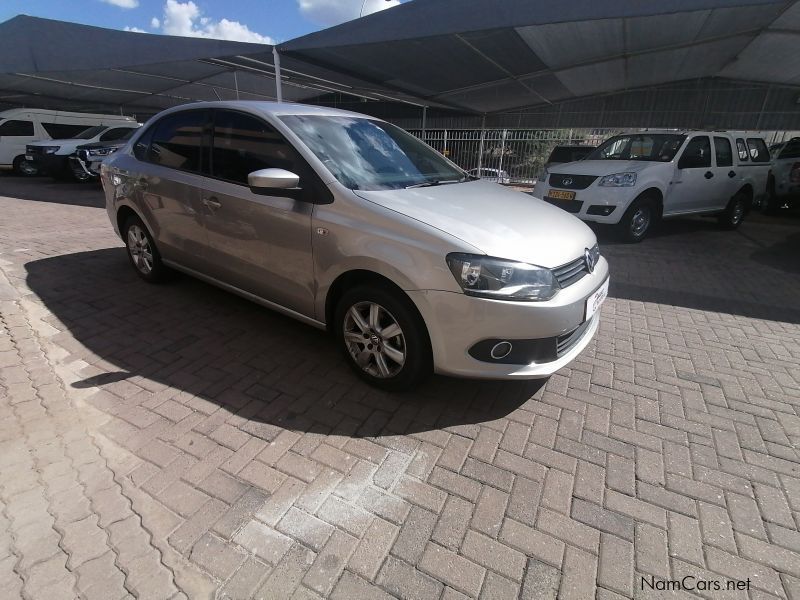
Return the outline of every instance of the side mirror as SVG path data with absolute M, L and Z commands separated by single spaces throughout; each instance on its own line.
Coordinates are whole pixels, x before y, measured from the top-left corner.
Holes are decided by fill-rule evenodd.
M 248 176 L 248 184 L 252 192 L 259 195 L 282 196 L 297 199 L 301 190 L 299 187 L 299 176 L 287 170 L 275 168 L 268 168 L 251 172 Z

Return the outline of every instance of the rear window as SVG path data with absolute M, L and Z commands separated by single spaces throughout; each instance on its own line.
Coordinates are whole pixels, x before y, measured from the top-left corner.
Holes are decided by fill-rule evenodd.
M 770 161 L 770 156 L 766 144 L 762 138 L 747 138 L 747 144 L 750 158 L 752 162 L 764 163 Z
M 736 141 L 738 156 L 740 161 L 744 162 L 749 160 L 749 154 L 748 149 L 743 139 L 739 138 Z
M 21 120 L 8 120 L 1 124 L 0 125 L 0 136 L 34 136 L 34 127 L 33 122 Z
M 44 123 L 43 121 L 42 125 L 50 137 L 54 139 L 73 139 L 86 129 L 85 125 L 64 124 L 54 123 Z
M 800 158 L 800 138 L 794 138 L 787 143 L 780 153 L 778 157 L 779 159 L 790 158 Z

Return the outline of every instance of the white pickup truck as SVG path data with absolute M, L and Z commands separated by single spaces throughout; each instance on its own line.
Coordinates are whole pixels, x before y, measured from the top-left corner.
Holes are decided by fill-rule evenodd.
M 743 133 L 720 131 L 645 131 L 615 136 L 606 141 L 581 161 L 563 164 L 550 168 L 534 189 L 533 195 L 562 208 L 586 221 L 616 225 L 623 241 L 640 242 L 660 218 L 694 214 L 716 214 L 723 226 L 733 229 L 738 226 L 753 204 L 766 195 L 770 166 L 769 152 L 763 139 Z

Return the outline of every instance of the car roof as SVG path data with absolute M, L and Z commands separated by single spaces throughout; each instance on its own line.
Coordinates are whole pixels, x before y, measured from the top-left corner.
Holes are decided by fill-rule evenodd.
M 185 104 L 165 110 L 162 114 L 202 108 L 237 109 L 248 111 L 254 111 L 265 115 L 280 116 L 307 115 L 330 116 L 346 116 L 379 120 L 374 117 L 354 112 L 321 106 L 284 102 L 250 101 L 213 101 L 209 102 L 195 102 Z

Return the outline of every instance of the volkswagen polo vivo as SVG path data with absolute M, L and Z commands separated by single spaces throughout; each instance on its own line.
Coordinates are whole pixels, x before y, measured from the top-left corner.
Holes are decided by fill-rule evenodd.
M 391 124 L 359 114 L 319 107 L 257 102 L 196 103 L 163 112 L 101 167 L 110 221 L 126 245 L 131 264 L 145 281 L 163 281 L 171 268 L 182 271 L 315 326 L 332 330 L 350 366 L 369 383 L 389 390 L 409 389 L 431 371 L 455 376 L 508 379 L 545 378 L 574 359 L 589 342 L 598 327 L 599 311 L 608 289 L 608 267 L 592 231 L 577 218 L 530 196 L 475 179 L 418 139 Z

